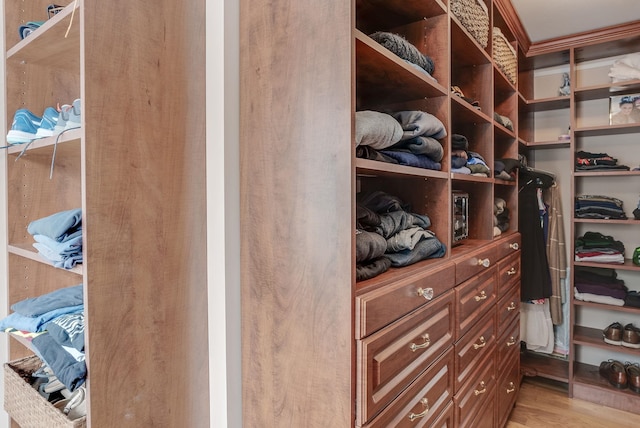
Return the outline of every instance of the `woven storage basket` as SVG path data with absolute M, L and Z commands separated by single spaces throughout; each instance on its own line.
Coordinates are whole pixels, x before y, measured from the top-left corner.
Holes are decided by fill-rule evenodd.
M 488 47 L 489 29 L 489 17 L 486 5 L 482 0 L 450 0 L 450 7 L 451 11 L 461 23 L 483 48 Z
M 86 428 L 86 416 L 72 421 L 37 392 L 21 375 L 28 376 L 39 368 L 43 364 L 37 356 L 31 356 L 9 362 L 4 364 L 5 385 L 4 402 L 4 408 L 14 421 L 24 428 Z
M 492 34 L 493 59 L 498 67 L 512 84 L 516 85 L 517 79 L 517 58 L 515 50 L 503 34 L 499 28 L 495 27 L 494 26 Z

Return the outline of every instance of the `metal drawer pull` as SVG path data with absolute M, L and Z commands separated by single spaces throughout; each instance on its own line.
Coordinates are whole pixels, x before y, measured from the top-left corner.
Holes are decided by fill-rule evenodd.
M 479 339 L 480 344 L 474 344 L 473 347 L 476 350 L 482 348 L 486 346 L 486 341 L 484 337 L 482 335 Z
M 509 386 L 506 390 L 506 393 L 509 394 L 515 391 L 515 386 L 513 382 L 511 382 L 510 381 Z
M 487 296 L 484 290 L 481 292 L 479 296 L 475 296 L 474 298 L 476 302 L 487 299 Z
M 510 275 L 515 275 L 517 271 L 516 271 L 515 267 L 513 267 L 507 271 L 507 275 L 512 276 Z
M 509 247 L 514 250 L 518 250 L 519 249 L 519 245 L 516 241 L 516 243 L 513 243 L 509 244 Z
M 515 302 L 512 301 L 508 307 L 507 308 L 508 311 L 512 311 L 516 309 L 516 305 Z
M 427 300 L 430 301 L 434 296 L 434 292 L 433 288 L 429 288 L 422 289 L 424 288 L 419 288 L 417 291 L 417 295 L 423 297 Z
M 516 344 L 516 341 L 514 337 L 512 336 L 507 342 L 506 344 L 507 346 L 508 347 L 512 346 Z
M 420 400 L 420 403 L 425 407 L 424 411 L 418 414 L 413 413 L 413 412 L 409 414 L 409 418 L 412 422 L 417 419 L 422 418 L 427 415 L 427 414 L 429 410 L 429 406 L 428 399 L 425 397 Z
M 483 259 L 478 259 L 477 264 L 478 266 L 482 266 L 486 268 L 488 268 L 490 265 L 490 260 L 487 258 Z
M 411 351 L 414 352 L 419 349 L 423 349 L 428 347 L 430 344 L 430 338 L 428 333 L 425 333 L 425 334 L 421 336 L 424 340 L 424 344 L 416 345 L 415 343 L 411 343 L 410 346 Z
M 486 393 L 486 388 L 485 383 L 486 382 L 482 381 L 480 383 L 481 390 L 474 390 L 475 397 L 476 396 Z

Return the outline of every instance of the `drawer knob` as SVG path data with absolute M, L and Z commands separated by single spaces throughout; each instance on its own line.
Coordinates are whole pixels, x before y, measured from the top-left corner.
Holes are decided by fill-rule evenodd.
M 434 296 L 434 292 L 433 288 L 429 288 L 422 289 L 424 288 L 419 288 L 417 291 L 417 295 L 423 297 L 428 301 L 432 300 Z
M 507 347 L 510 347 L 516 344 L 516 341 L 514 337 L 512 336 L 506 343 Z
M 516 271 L 515 267 L 513 267 L 507 271 L 507 275 L 512 276 L 510 275 L 515 275 L 517 271 Z
M 509 244 L 509 247 L 514 250 L 518 250 L 519 249 L 519 245 L 516 241 L 516 243 L 513 243 Z
M 428 347 L 430 344 L 430 338 L 428 333 L 425 334 L 421 336 L 424 340 L 423 344 L 418 345 L 414 343 L 411 343 L 410 346 L 411 351 L 414 352 L 419 349 L 423 349 Z
M 420 404 L 422 404 L 425 408 L 426 409 L 422 412 L 417 414 L 413 412 L 409 414 L 409 418 L 412 422 L 417 419 L 422 418 L 427 415 L 427 414 L 429 410 L 429 406 L 428 399 L 425 397 L 420 400 Z
M 486 393 L 486 386 L 484 381 L 481 381 L 479 387 L 483 389 L 479 389 L 474 390 L 474 395 L 476 396 Z
M 477 264 L 478 266 L 482 266 L 486 268 L 488 268 L 490 265 L 490 260 L 487 258 L 483 259 L 478 259 Z
M 509 394 L 515 391 L 515 386 L 513 382 L 511 382 L 510 381 L 509 386 L 506 390 L 506 393 Z
M 507 311 L 512 311 L 516 309 L 516 305 L 515 302 L 512 301 L 507 308 Z
M 476 302 L 487 299 L 487 296 L 484 290 L 482 290 L 480 294 L 480 295 L 475 296 L 474 298 Z
M 480 342 L 479 344 L 477 343 L 473 345 L 473 348 L 476 350 L 482 348 L 486 346 L 486 341 L 484 337 L 482 336 L 480 336 L 479 341 Z

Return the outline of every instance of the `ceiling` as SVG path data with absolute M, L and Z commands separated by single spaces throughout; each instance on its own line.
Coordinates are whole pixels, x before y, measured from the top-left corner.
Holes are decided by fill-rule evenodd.
M 541 41 L 580 33 L 624 23 L 640 20 L 640 0 L 510 0 L 531 42 L 535 43 Z

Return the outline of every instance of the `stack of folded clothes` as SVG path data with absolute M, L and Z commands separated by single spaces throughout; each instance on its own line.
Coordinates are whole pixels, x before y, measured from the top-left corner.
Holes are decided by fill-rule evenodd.
M 27 230 L 33 237 L 36 242 L 33 245 L 41 256 L 56 267 L 66 269 L 71 269 L 78 263 L 82 263 L 83 258 L 82 253 L 82 240 L 81 209 L 71 209 L 73 210 L 62 211 L 34 221 L 28 225 Z
M 441 163 L 444 153 L 444 148 L 438 140 L 448 136 L 444 125 L 437 117 L 422 111 L 401 111 L 390 114 L 366 110 L 355 112 L 356 157 L 434 170 L 441 170 Z
M 487 177 L 490 175 L 491 171 L 483 157 L 478 153 L 469 150 L 469 145 L 468 140 L 464 135 L 458 134 L 452 134 L 451 172 L 455 173 L 479 176 Z
M 356 279 L 359 281 L 372 278 L 386 271 L 390 267 L 401 267 L 410 265 L 425 259 L 443 257 L 446 251 L 445 245 L 437 239 L 434 233 L 427 229 L 432 225 L 428 216 L 414 213 L 399 198 L 380 191 L 358 196 L 357 209 L 356 242 Z
M 369 35 L 372 39 L 411 65 L 415 68 L 424 72 L 431 77 L 435 69 L 435 65 L 433 59 L 419 51 L 415 46 L 410 43 L 403 37 L 397 34 L 379 31 Z
M 60 382 L 71 392 L 83 385 L 86 378 L 86 369 L 84 347 L 83 284 L 59 289 L 43 295 L 28 298 L 13 304 L 11 308 L 14 312 L 0 320 L 0 330 L 7 333 L 15 334 L 31 342 L 31 348 L 45 364 L 49 366 Z
M 594 153 L 583 151 L 578 151 L 575 155 L 575 171 L 596 171 L 619 170 L 629 170 L 630 168 L 625 165 L 619 165 L 617 159 L 612 157 L 606 153 Z
M 494 177 L 498 179 L 509 181 L 514 181 L 517 175 L 520 162 L 518 159 L 506 158 L 501 159 L 494 159 Z
M 597 195 L 582 195 L 575 198 L 575 217 L 578 218 L 605 219 L 626 219 L 627 217 L 623 209 L 623 202 L 619 199 L 607 196 Z
M 610 236 L 604 235 L 598 232 L 586 232 L 584 235 L 576 239 L 575 248 L 575 261 L 601 263 L 609 263 L 620 264 L 624 263 L 624 244 Z
M 622 279 L 618 279 L 616 271 L 612 269 L 597 268 L 580 266 L 576 266 L 575 270 L 574 285 L 575 289 L 574 297 L 578 300 L 607 304 L 617 306 L 623 306 L 628 293 L 628 289 Z

